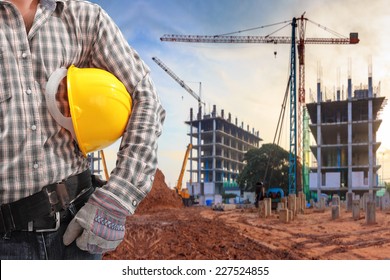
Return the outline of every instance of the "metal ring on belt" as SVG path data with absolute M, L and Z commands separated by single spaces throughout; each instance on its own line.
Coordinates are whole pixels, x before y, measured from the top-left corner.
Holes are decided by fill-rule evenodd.
M 2 234 L 14 231 L 33 231 L 40 232 L 53 231 L 57 230 L 60 224 L 60 220 L 74 214 L 82 207 L 94 190 L 91 181 L 91 174 L 89 169 L 79 174 L 71 177 L 59 183 L 49 185 L 42 188 L 42 190 L 30 196 L 21 199 L 17 201 L 1 205 L 0 210 L 0 233 Z

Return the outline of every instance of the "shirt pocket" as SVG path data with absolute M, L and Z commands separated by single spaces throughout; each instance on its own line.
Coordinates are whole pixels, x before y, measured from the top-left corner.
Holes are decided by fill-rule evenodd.
M 10 62 L 7 58 L 7 56 L 6 52 L 2 49 L 0 49 L 0 103 L 1 103 L 10 98 L 11 98 L 10 79 L 9 75 L 10 71 L 6 69 L 10 66 Z

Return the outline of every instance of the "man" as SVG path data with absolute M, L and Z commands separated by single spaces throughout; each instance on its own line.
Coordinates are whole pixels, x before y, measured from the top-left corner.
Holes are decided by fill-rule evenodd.
M 157 140 L 161 133 L 165 114 L 149 75 L 149 69 L 128 44 L 110 17 L 97 5 L 86 1 L 46 0 L 0 0 L 0 201 L 1 206 L 0 225 L 0 259 L 99 259 L 105 251 L 114 250 L 124 237 L 126 216 L 133 214 L 139 203 L 151 189 L 157 164 Z M 49 112 L 45 100 L 45 87 L 48 79 L 55 70 L 61 67 L 69 68 L 72 64 L 80 68 L 99 68 L 112 73 L 124 84 L 132 99 L 133 105 L 131 115 L 122 138 L 115 167 L 107 183 L 90 195 L 92 182 L 87 159 L 83 156 L 70 132 L 58 125 Z M 58 101 L 64 114 L 69 114 L 65 80 L 58 90 Z
M 259 206 L 259 201 L 263 200 L 264 198 L 264 191 L 263 182 L 256 182 L 255 191 L 255 202 L 254 204 L 257 209 Z

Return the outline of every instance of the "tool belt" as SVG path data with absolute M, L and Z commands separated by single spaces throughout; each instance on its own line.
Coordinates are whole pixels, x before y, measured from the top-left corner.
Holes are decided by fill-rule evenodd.
M 13 231 L 24 231 L 47 232 L 58 230 L 61 223 L 70 221 L 77 212 L 87 201 L 90 196 L 94 191 L 97 184 L 101 185 L 103 183 L 98 181 L 98 179 L 92 176 L 89 169 L 79 174 L 71 177 L 59 183 L 51 184 L 42 188 L 42 190 L 30 196 L 21 199 L 17 201 L 1 205 L 0 210 L 0 234 L 7 234 Z

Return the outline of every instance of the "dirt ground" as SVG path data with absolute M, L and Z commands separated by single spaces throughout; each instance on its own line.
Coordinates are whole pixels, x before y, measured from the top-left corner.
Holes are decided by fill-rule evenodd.
M 352 220 L 352 213 L 342 208 L 340 218 L 336 220 L 331 220 L 331 210 L 327 209 L 322 214 L 307 208 L 305 214 L 298 214 L 295 219 L 287 224 L 280 222 L 276 213 L 267 218 L 260 218 L 256 208 L 245 208 L 226 211 L 214 211 L 209 207 L 198 206 L 188 207 L 183 207 L 180 197 L 173 191 L 167 187 L 164 181 L 164 175 L 158 169 L 152 191 L 137 209 L 136 214 L 127 218 L 127 232 L 124 240 L 115 251 L 106 254 L 103 259 L 140 260 L 173 260 L 177 259 L 188 260 L 245 260 L 249 259 L 284 260 L 315 259 L 336 260 L 340 259 L 355 260 L 377 260 L 390 259 L 390 214 L 377 210 L 376 215 L 376 224 L 367 226 L 363 212 L 359 221 Z

